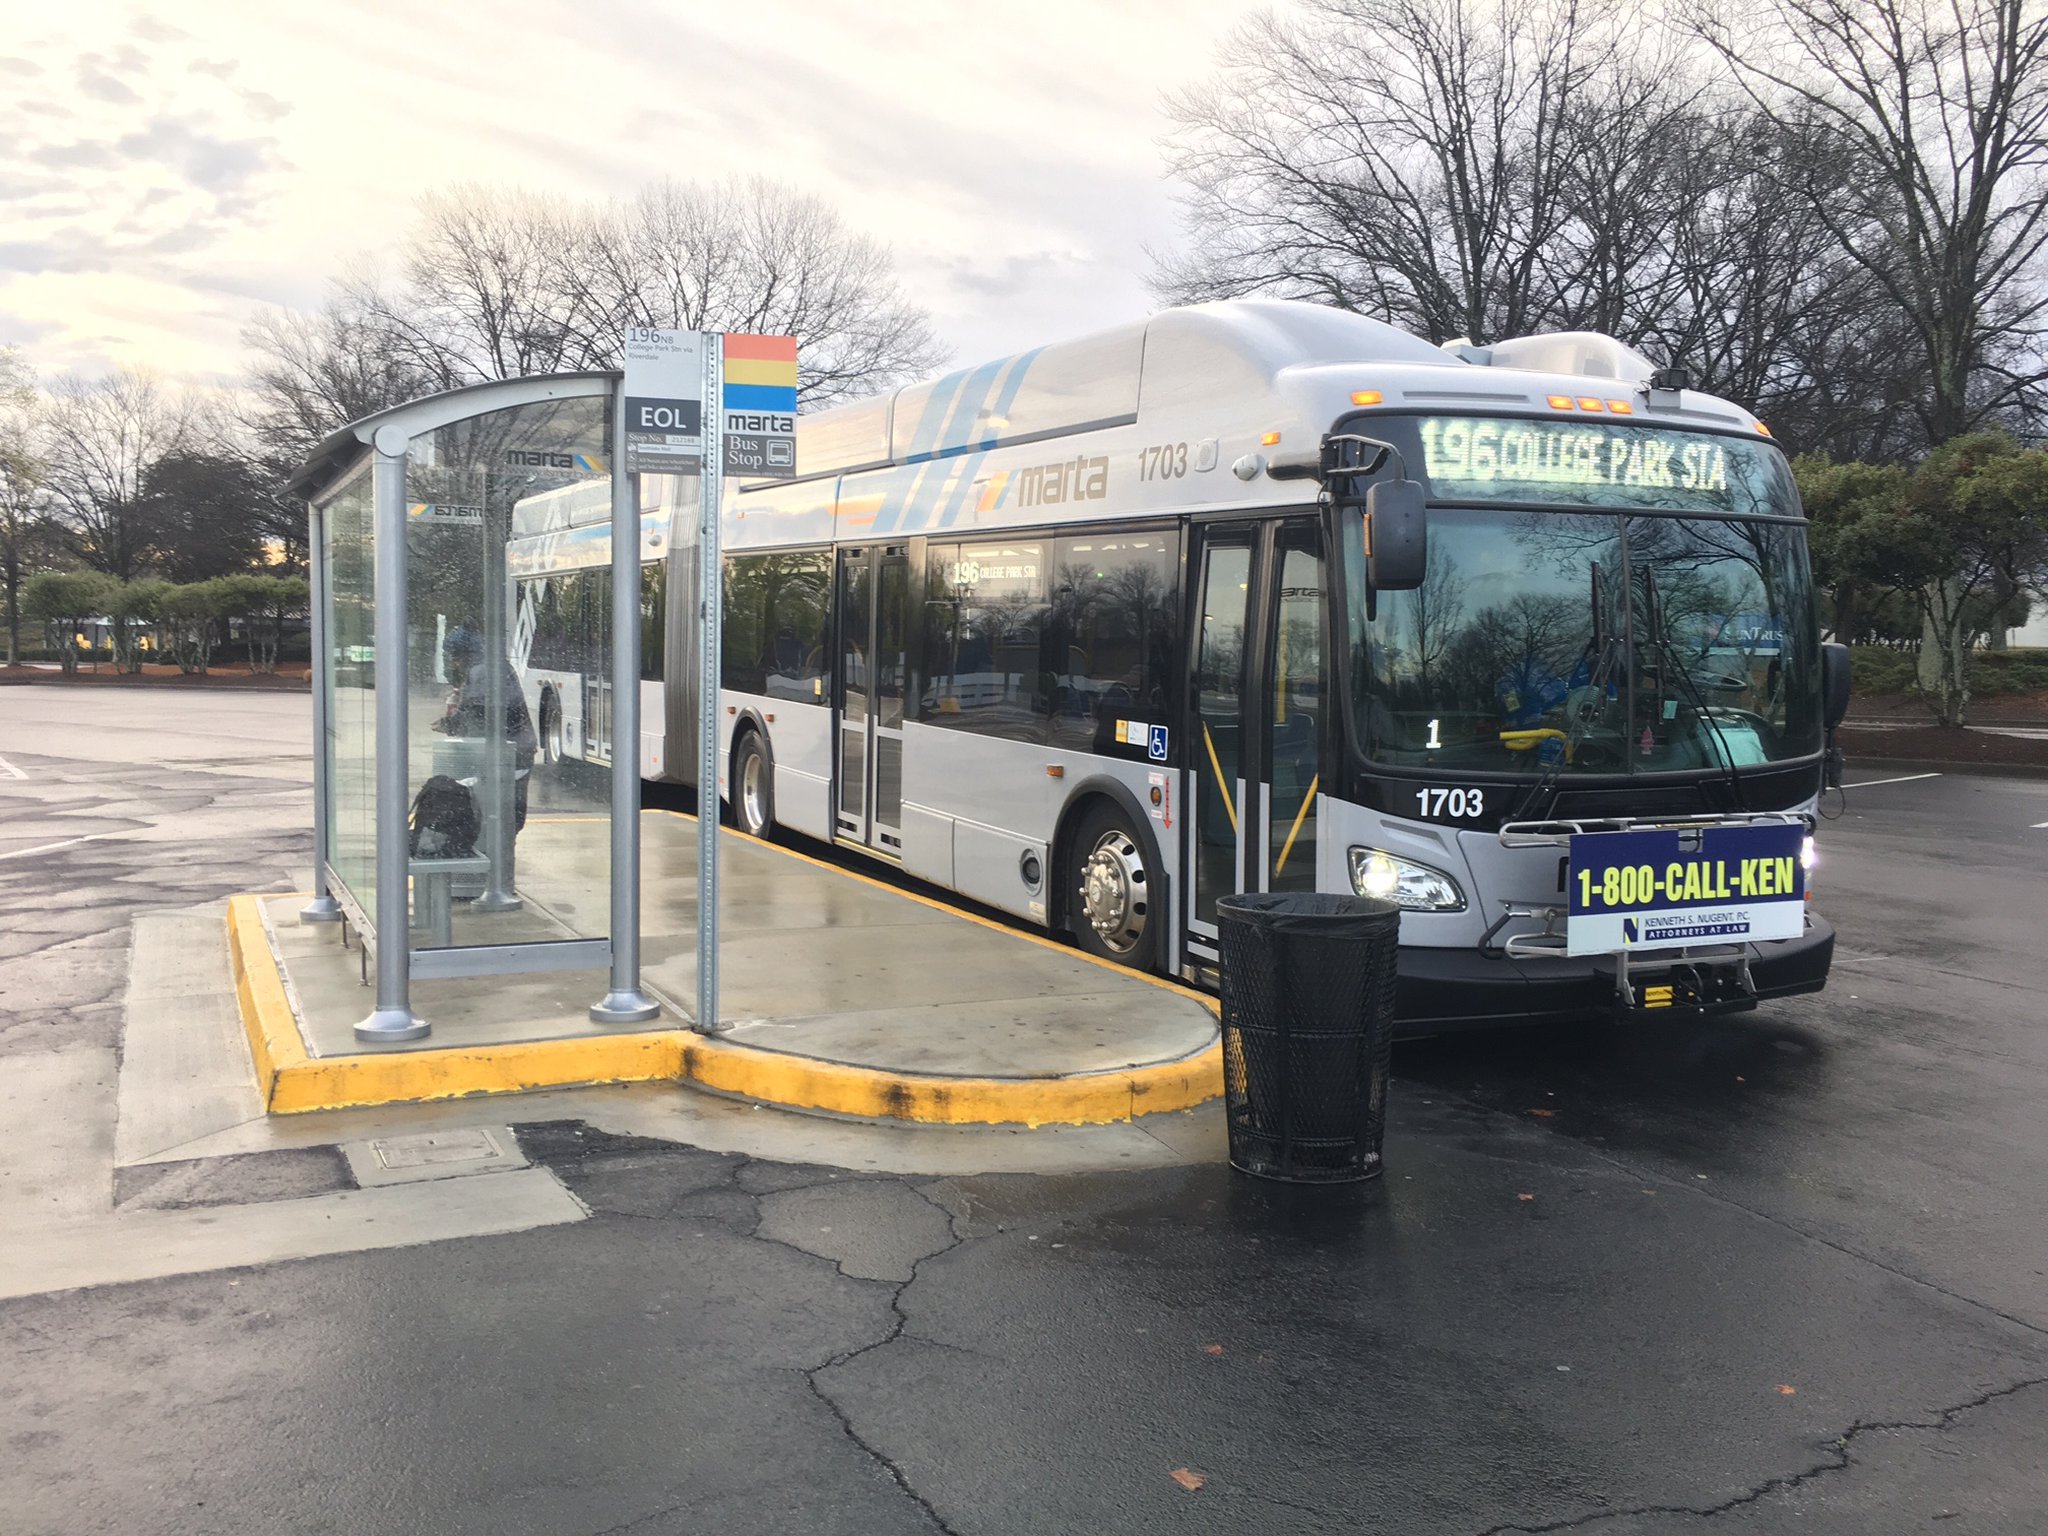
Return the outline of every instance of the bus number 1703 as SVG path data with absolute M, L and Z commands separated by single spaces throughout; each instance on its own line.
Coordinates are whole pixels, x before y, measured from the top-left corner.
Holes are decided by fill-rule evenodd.
M 1184 442 L 1149 446 L 1140 450 L 1140 478 L 1144 481 L 1185 477 L 1188 471 L 1188 445 Z
M 1430 788 L 1417 791 L 1418 806 L 1421 815 L 1426 818 L 1448 817 L 1453 819 L 1476 818 L 1484 814 L 1484 792 L 1478 788 Z

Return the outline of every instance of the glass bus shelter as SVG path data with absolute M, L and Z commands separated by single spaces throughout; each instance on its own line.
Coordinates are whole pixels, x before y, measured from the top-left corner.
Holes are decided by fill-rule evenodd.
M 665 554 L 667 510 L 641 515 L 633 477 L 612 473 L 622 405 L 619 374 L 599 372 L 496 381 L 410 402 L 358 421 L 324 441 L 291 482 L 310 504 L 315 775 L 315 893 L 301 920 L 352 926 L 375 961 L 376 1005 L 354 1031 L 363 1041 L 416 1041 L 430 1028 L 411 1008 L 411 979 L 588 969 L 610 975 L 592 1018 L 620 1025 L 654 1018 L 659 1006 L 641 990 L 639 971 L 639 720 L 642 558 Z M 558 576 L 608 561 L 611 583 Z

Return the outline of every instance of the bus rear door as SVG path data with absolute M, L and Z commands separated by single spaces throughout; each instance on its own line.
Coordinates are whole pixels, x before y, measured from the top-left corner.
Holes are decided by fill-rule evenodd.
M 838 639 L 835 650 L 835 831 L 837 838 L 894 858 L 900 857 L 904 699 L 908 678 L 910 595 L 908 545 L 898 544 L 838 550 L 836 579 Z

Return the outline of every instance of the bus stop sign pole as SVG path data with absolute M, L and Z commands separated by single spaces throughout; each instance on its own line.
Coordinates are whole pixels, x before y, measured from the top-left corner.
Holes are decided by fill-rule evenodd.
M 723 464 L 723 408 L 724 336 L 719 332 L 704 335 L 704 403 L 699 554 L 701 628 L 699 641 L 697 806 L 698 810 L 698 859 L 697 1030 L 708 1034 L 716 1029 L 719 1009 L 718 932 L 719 703 L 722 666 L 722 582 L 719 509 Z
M 589 1010 L 593 1022 L 612 1024 L 641 1023 L 657 1016 L 661 1007 L 641 990 L 639 942 L 640 826 L 641 521 L 638 472 L 629 472 L 626 451 L 626 387 L 622 378 L 612 394 L 611 557 L 612 661 L 610 928 L 612 957 L 608 996 Z

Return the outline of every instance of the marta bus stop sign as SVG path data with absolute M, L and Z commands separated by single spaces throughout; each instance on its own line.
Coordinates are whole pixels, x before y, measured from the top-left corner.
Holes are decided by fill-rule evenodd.
M 797 348 L 796 337 L 727 333 L 724 338 L 722 382 L 723 472 L 749 478 L 788 478 L 796 474 L 795 443 L 797 383 Z
M 692 331 L 630 327 L 625 338 L 624 431 L 624 468 L 626 473 L 695 473 L 702 463 L 704 361 L 702 334 Z

